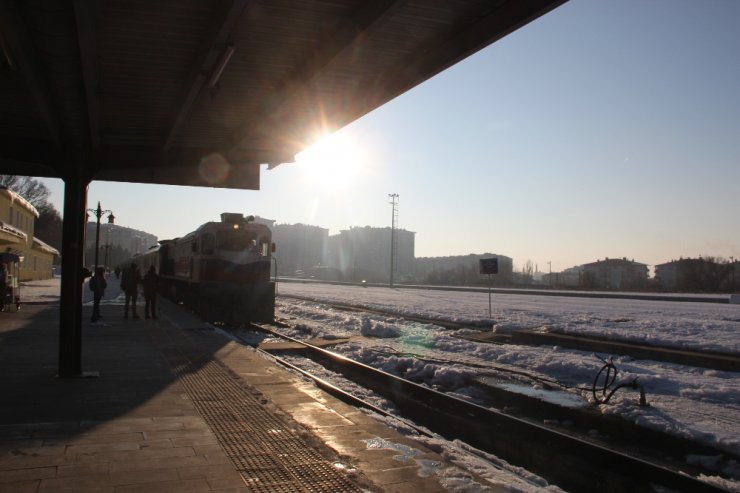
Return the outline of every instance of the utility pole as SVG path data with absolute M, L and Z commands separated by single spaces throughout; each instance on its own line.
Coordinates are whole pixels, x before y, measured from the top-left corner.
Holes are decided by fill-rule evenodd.
M 551 261 L 548 261 L 549 271 L 548 281 L 549 287 L 552 287 L 552 276 Z
M 731 278 L 730 291 L 732 293 L 734 293 L 735 289 L 735 269 L 736 269 L 734 256 L 730 256 L 730 274 Z
M 396 236 L 395 232 L 397 224 L 397 200 L 399 196 L 397 193 L 389 194 L 388 195 L 391 200 L 390 204 L 392 204 L 392 214 L 391 237 L 391 245 L 389 286 L 392 288 L 394 284 L 395 259 L 397 246 L 396 243 Z

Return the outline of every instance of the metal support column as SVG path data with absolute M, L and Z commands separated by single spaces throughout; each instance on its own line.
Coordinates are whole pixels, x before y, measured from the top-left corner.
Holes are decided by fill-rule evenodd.
M 64 197 L 63 227 L 62 268 L 60 303 L 60 331 L 58 376 L 66 378 L 82 376 L 81 365 L 82 287 L 84 280 L 82 273 L 84 246 L 84 228 L 86 217 L 86 200 L 89 181 L 79 170 L 73 170 L 64 177 L 65 188 Z

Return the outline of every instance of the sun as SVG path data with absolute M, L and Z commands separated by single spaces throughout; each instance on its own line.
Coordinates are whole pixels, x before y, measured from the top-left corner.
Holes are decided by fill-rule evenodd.
M 323 137 L 315 144 L 300 153 L 296 157 L 296 163 L 302 168 L 307 184 L 335 193 L 342 193 L 356 181 L 364 165 L 364 156 L 360 149 L 347 134 L 338 132 Z

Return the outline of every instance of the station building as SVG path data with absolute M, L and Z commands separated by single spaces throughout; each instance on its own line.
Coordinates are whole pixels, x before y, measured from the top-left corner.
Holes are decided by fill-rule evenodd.
M 48 279 L 53 276 L 52 265 L 55 256 L 59 255 L 58 250 L 34 237 L 34 231 L 35 221 L 39 216 L 37 209 L 29 202 L 20 195 L 4 186 L 0 186 L 0 251 L 13 253 L 21 257 L 20 268 L 20 281 Z

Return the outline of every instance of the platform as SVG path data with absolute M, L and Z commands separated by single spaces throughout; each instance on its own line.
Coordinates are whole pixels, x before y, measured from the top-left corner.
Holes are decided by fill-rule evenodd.
M 159 319 L 143 319 L 143 306 L 139 305 L 139 319 L 125 319 L 115 291 L 110 289 L 101 309 L 103 320 L 90 325 L 91 306 L 83 307 L 83 371 L 88 377 L 57 379 L 59 316 L 58 299 L 40 289 L 35 300 L 29 286 L 20 313 L 0 313 L 0 492 L 240 492 L 447 492 L 437 473 L 449 466 L 442 457 L 355 408 L 342 403 L 252 350 L 183 312 L 179 307 L 163 302 Z M 399 454 L 399 450 L 413 450 L 413 454 Z

